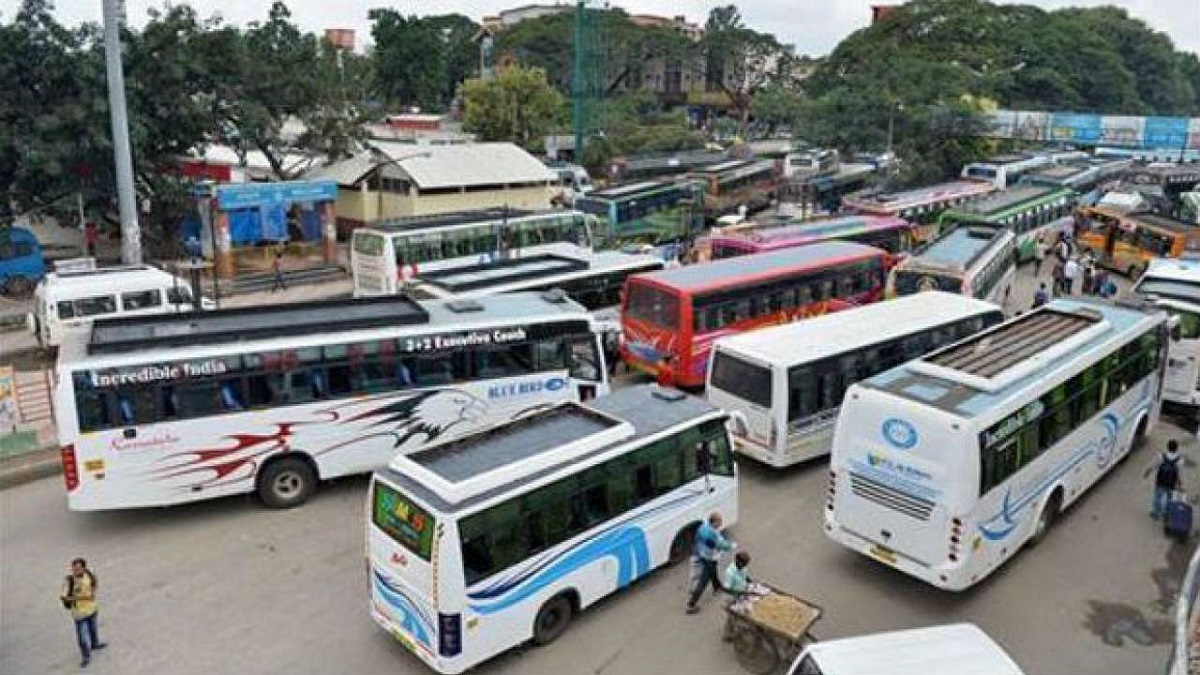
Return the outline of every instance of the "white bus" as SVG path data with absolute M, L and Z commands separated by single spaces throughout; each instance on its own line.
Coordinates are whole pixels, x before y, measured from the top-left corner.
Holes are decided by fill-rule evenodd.
M 564 632 L 575 614 L 665 564 L 687 558 L 696 527 L 713 511 L 721 513 L 729 525 L 738 520 L 737 483 L 724 412 L 702 400 L 649 384 L 625 389 L 585 405 L 566 404 L 470 437 L 402 456 L 374 474 L 368 499 L 367 554 L 371 618 L 439 673 L 459 673 L 523 642 L 549 643 Z
M 406 218 L 376 223 L 354 230 L 351 239 L 350 253 L 355 297 L 398 293 L 405 280 L 422 272 L 538 253 L 559 253 L 577 256 L 586 255 L 592 251 L 594 217 L 573 210 L 532 211 L 495 208 Z
M 416 299 L 439 299 L 481 297 L 497 294 L 525 291 L 559 289 L 594 314 L 606 332 L 619 331 L 620 294 L 628 277 L 637 274 L 662 270 L 666 263 L 658 256 L 633 254 L 616 251 L 602 251 L 583 258 L 547 253 L 423 273 L 410 285 L 410 292 Z
M 856 384 L 846 394 L 834 436 L 824 530 L 836 542 L 940 588 L 959 591 L 978 583 L 1023 547 L 1046 534 L 1059 515 L 1128 454 L 1157 420 L 1169 319 L 1164 313 L 1091 302 L 1058 300 L 951 346 Z
M 267 506 L 281 508 L 303 504 L 320 480 L 369 471 L 385 464 L 398 452 L 410 452 L 437 440 L 454 437 L 561 402 L 596 396 L 607 389 L 599 335 L 590 314 L 573 302 L 528 293 L 475 300 L 419 303 L 403 297 L 313 302 L 97 322 L 89 340 L 68 341 L 60 351 L 55 407 L 69 506 L 73 511 L 166 505 L 256 491 Z
M 1188 408 L 1192 415 L 1200 415 L 1200 260 L 1156 258 L 1149 261 L 1146 269 L 1132 290 L 1179 320 L 1179 326 L 1172 331 L 1172 339 L 1168 348 L 1168 358 L 1163 387 L 1163 402 Z
M 828 454 L 843 394 L 852 384 L 1002 322 L 1003 315 L 998 305 L 946 292 L 934 291 L 723 338 L 717 341 L 711 357 L 706 393 L 708 400 L 732 413 L 735 448 L 740 452 L 772 467 L 784 467 Z
M 192 311 L 195 307 L 190 283 L 150 264 L 73 270 L 60 270 L 47 274 L 35 289 L 32 312 L 28 316 L 28 326 L 44 348 L 58 347 L 70 335 L 85 335 L 95 320 L 163 313 Z M 215 303 L 210 299 L 202 298 L 202 309 L 215 309 Z
M 1002 304 L 1008 298 L 1016 273 L 1016 236 L 1007 228 L 993 229 L 962 226 L 945 233 L 895 266 L 889 275 L 887 297 L 894 297 L 935 290 L 957 293 Z
M 1024 175 L 1040 167 L 1053 163 L 1055 158 L 1048 154 L 1015 154 L 997 156 L 981 162 L 972 162 L 963 167 L 961 178 L 991 183 L 998 189 L 1002 190 L 1018 184 Z M 1070 158 L 1064 154 L 1063 159 Z

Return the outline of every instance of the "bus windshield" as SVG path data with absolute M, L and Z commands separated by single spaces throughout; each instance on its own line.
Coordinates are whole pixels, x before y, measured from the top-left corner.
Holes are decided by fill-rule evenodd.
M 896 270 L 895 275 L 895 291 L 897 295 L 908 295 L 923 291 L 938 290 L 954 293 L 961 293 L 963 281 L 961 277 L 915 270 Z
M 679 302 L 678 297 L 668 291 L 644 284 L 631 284 L 629 288 L 629 297 L 626 312 L 630 318 L 648 323 L 660 327 L 674 329 L 679 326 Z
M 428 562 L 431 556 L 434 527 L 434 520 L 426 511 L 417 506 L 394 489 L 383 483 L 376 481 L 373 488 L 372 509 L 372 520 L 373 524 L 411 552 Z

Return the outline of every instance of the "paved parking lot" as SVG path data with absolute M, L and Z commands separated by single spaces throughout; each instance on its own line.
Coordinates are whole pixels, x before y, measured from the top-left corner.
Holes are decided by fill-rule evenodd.
M 77 663 L 71 624 L 55 598 L 68 559 L 86 555 L 101 579 L 101 632 L 111 647 L 95 657 L 89 671 L 103 673 L 429 673 L 368 618 L 362 536 L 366 479 L 356 477 L 325 486 L 308 506 L 287 512 L 266 511 L 248 496 L 173 508 L 89 514 L 67 512 L 61 479 L 48 479 L 0 492 L 0 674 L 75 672 Z M 825 467 L 823 461 L 779 473 L 748 462 L 741 462 L 741 520 L 731 533 L 754 557 L 752 575 L 808 598 L 826 609 L 816 631 L 822 639 L 953 621 L 974 621 L 998 639 L 1032 675 L 1158 675 L 1163 673 L 1173 629 L 1169 607 L 1192 548 L 1169 543 L 1147 514 L 1154 450 L 1171 437 L 1187 438 L 1185 484 L 1200 484 L 1200 449 L 1190 436 L 1165 423 L 1151 435 L 1151 445 L 1131 457 L 1065 515 L 1043 546 L 1023 552 L 983 585 L 957 596 L 940 592 L 830 543 L 820 531 Z M 583 614 L 559 642 L 544 648 L 519 649 L 478 668 L 479 673 L 731 674 L 741 672 L 730 647 L 719 640 L 723 617 L 718 602 L 709 600 L 699 616 L 683 615 L 685 569 L 662 570 Z M 1033 287 L 1026 276 L 1015 299 Z

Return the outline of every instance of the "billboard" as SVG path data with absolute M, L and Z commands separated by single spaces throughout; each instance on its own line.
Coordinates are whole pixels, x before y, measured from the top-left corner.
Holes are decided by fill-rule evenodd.
M 1083 113 L 997 110 L 985 114 L 988 128 L 984 135 L 995 138 L 1008 138 L 1032 141 L 1060 142 L 1082 145 L 1100 145 L 1151 150 L 1182 149 L 1200 150 L 1200 118 L 1120 116 Z

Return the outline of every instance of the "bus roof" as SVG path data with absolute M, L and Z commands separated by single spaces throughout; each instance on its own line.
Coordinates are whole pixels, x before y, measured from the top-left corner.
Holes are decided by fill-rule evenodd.
M 874 209 L 887 208 L 897 212 L 915 206 L 941 201 L 988 194 L 996 190 L 994 184 L 974 181 L 955 181 L 894 193 L 887 193 L 852 195 L 843 198 L 843 203 L 849 207 Z
M 524 293 L 465 300 L 445 300 L 420 303 L 403 296 L 391 296 L 350 300 L 342 299 L 247 307 L 209 311 L 151 315 L 98 321 L 93 324 L 86 352 L 92 355 L 205 345 L 253 342 L 300 336 L 393 328 L 402 325 L 476 323 L 481 321 L 527 319 L 541 315 L 564 313 L 580 314 L 585 310 L 573 302 L 536 293 Z
M 731 160 L 695 168 L 692 173 L 706 175 L 730 173 L 741 174 L 770 169 L 774 171 L 774 162 L 770 160 L 759 160 L 748 159 L 744 160 Z
M 129 265 L 51 272 L 46 275 L 48 281 L 61 288 L 86 287 L 102 293 L 102 285 L 127 283 L 133 280 L 153 280 L 157 282 L 174 279 L 169 273 L 151 265 Z
M 857 307 L 800 321 L 734 335 L 720 339 L 717 344 L 722 351 L 746 354 L 765 362 L 785 367 L 814 361 L 869 345 L 884 342 L 922 328 L 938 326 L 972 316 L 1001 310 L 996 304 L 958 294 L 939 291 L 930 291 Z
M 642 181 L 611 186 L 600 190 L 592 191 L 583 196 L 584 199 L 613 199 L 628 198 L 630 195 L 675 187 L 684 188 L 688 187 L 669 181 Z
M 824 672 L 833 675 L 847 674 L 862 675 L 1023 675 L 1021 670 L 1001 647 L 977 626 L 967 623 L 894 631 L 812 643 L 806 650 Z
M 909 227 L 908 221 L 894 216 L 866 216 L 841 217 L 827 220 L 782 224 L 731 232 L 727 234 L 716 235 L 712 238 L 726 237 L 762 243 L 793 240 L 813 240 L 860 232 Z
M 1068 188 L 1036 185 L 1020 185 L 996 193 L 951 209 L 955 213 L 959 213 L 988 216 L 1003 212 L 1023 203 L 1054 196 L 1065 196 L 1071 193 Z
M 356 230 L 372 232 L 391 233 L 420 229 L 444 227 L 474 223 L 487 223 L 509 219 L 517 219 L 540 215 L 561 214 L 571 212 L 558 210 L 545 210 L 541 211 L 497 208 L 480 209 L 452 212 L 423 216 L 413 216 L 372 222 Z
M 1181 234 L 1185 235 L 1197 232 L 1197 227 L 1186 222 L 1150 212 L 1136 212 L 1127 214 L 1126 218 L 1143 223 L 1155 228 L 1175 234 Z
M 698 292 L 727 285 L 729 281 L 747 278 L 778 276 L 796 268 L 814 266 L 831 260 L 884 255 L 882 250 L 869 246 L 850 242 L 834 241 L 718 260 L 652 273 L 635 275 L 631 281 L 646 280 L 681 291 Z
M 575 272 L 593 272 L 598 274 L 608 271 L 619 271 L 635 269 L 646 271 L 661 269 L 664 264 L 661 258 L 647 255 L 630 254 L 619 251 L 602 251 L 594 254 L 588 259 L 552 254 L 544 254 L 425 272 L 416 277 L 422 285 L 429 285 L 450 293 L 460 293 L 501 287 L 520 282 L 535 283 L 540 280 L 550 279 Z
M 1200 308 L 1200 260 L 1188 259 L 1154 258 L 1148 262 L 1146 270 L 1133 287 L 1133 291 L 1160 300 L 1167 300 L 1185 303 L 1191 309 Z
M 683 422 L 721 415 L 721 410 L 702 399 L 652 385 L 642 385 L 623 389 L 585 404 L 569 403 L 463 438 L 439 444 L 413 454 L 397 456 L 381 474 L 429 506 L 443 512 L 460 512 L 500 495 L 522 492 L 525 486 L 577 464 L 584 463 L 625 444 L 663 432 Z
M 1060 299 L 940 350 L 859 382 L 863 386 L 887 392 L 963 417 L 973 417 L 1002 407 L 1027 389 L 1071 367 L 1075 357 L 1121 334 L 1134 330 L 1156 319 L 1139 309 L 1105 304 L 1100 302 L 1064 300 Z
M 915 266 L 927 264 L 965 269 L 997 241 L 1009 232 L 1005 229 L 977 229 L 969 227 L 958 227 L 936 239 L 922 250 L 900 265 L 907 268 L 909 261 Z

